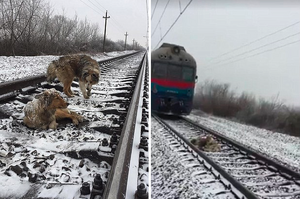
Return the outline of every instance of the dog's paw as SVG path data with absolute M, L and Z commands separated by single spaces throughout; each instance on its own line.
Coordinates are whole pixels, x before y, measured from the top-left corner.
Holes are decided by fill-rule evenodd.
M 49 125 L 49 129 L 56 129 L 58 125 L 58 123 L 54 122 L 53 122 Z
M 91 96 L 91 90 L 89 89 L 87 89 L 87 95 L 90 96 Z
M 79 115 L 77 118 L 80 123 L 84 121 L 84 117 L 83 117 Z
M 86 99 L 89 99 L 89 96 L 88 95 L 84 95 L 85 100 Z
M 71 121 L 76 125 L 80 124 L 79 123 L 78 119 L 76 118 L 75 118 Z
M 48 127 L 49 126 L 45 125 L 41 127 L 40 128 L 40 129 L 45 130 L 49 129 L 48 128 Z

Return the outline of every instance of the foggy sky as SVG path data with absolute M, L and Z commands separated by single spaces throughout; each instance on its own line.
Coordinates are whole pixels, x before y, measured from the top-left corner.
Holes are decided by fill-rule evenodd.
M 295 105 L 300 106 L 300 30 L 300 4 L 295 1 L 267 1 L 271 3 L 261 3 L 261 1 L 238 1 L 228 0 L 220 1 L 216 0 L 204 1 L 196 1 L 194 0 L 182 15 L 159 46 L 164 42 L 179 44 L 183 46 L 197 60 L 199 82 L 210 79 L 215 80 L 220 83 L 229 83 L 232 89 L 239 93 L 244 91 L 254 94 L 257 98 L 262 97 L 266 99 L 272 99 L 279 95 L 279 99 L 289 105 Z M 162 37 L 172 24 L 188 2 L 188 0 L 175 1 L 171 1 L 162 18 L 155 33 L 153 34 L 154 29 L 158 23 L 160 17 L 168 0 L 163 0 L 159 2 L 152 18 L 151 27 L 151 50 L 155 48 Z M 292 26 L 273 35 L 267 37 L 243 48 L 237 49 L 242 46 L 286 27 L 292 24 Z M 154 10 L 156 0 L 152 0 L 151 5 L 151 14 Z M 287 45 L 295 41 L 299 42 Z M 277 48 L 285 45 L 285 47 Z
M 69 1 L 63 0 L 45 0 L 46 2 L 50 2 L 50 4 L 54 9 L 54 14 L 61 14 L 64 12 L 66 16 L 73 19 L 76 13 L 80 20 L 85 20 L 85 18 L 90 22 L 94 24 L 97 23 L 100 28 L 101 34 L 105 33 L 104 32 L 104 21 L 105 11 L 108 10 L 108 15 L 111 18 L 107 20 L 107 38 L 108 38 L 114 41 L 121 40 L 125 41 L 125 33 L 128 32 L 127 42 L 131 45 L 133 44 L 133 38 L 142 46 L 146 47 L 147 37 L 143 37 L 147 35 L 147 21 L 146 0 L 123 0 L 119 1 L 115 0 L 112 1 L 108 0 L 104 1 L 96 0 L 73 0 Z

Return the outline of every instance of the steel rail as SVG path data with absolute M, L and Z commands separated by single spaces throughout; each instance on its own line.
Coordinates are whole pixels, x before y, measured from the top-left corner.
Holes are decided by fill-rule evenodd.
M 141 72 L 142 75 L 141 86 L 143 89 L 140 93 L 138 102 L 137 106 L 138 106 L 137 112 L 137 116 L 135 124 L 133 139 L 133 144 L 131 152 L 131 158 L 129 166 L 128 164 L 129 169 L 129 173 L 128 176 L 130 176 L 128 179 L 127 183 L 126 196 L 125 198 L 130 198 L 134 197 L 135 193 L 137 192 L 138 184 L 139 165 L 140 159 L 140 150 L 139 146 L 141 145 L 142 129 L 141 131 L 143 116 L 143 92 L 145 88 L 145 82 L 146 76 L 145 78 L 147 68 L 146 64 L 147 64 L 146 58 L 142 61 L 143 66 Z
M 131 157 L 131 153 L 133 145 L 133 138 L 135 125 L 137 117 L 137 113 L 141 90 L 143 73 L 140 72 L 136 85 L 135 89 L 128 111 L 118 146 L 115 155 L 109 177 L 103 196 L 104 199 L 120 199 L 125 198 L 129 171 L 129 167 L 128 166 L 130 162 Z M 146 58 L 146 54 L 145 54 L 140 64 L 140 67 L 145 67 L 143 63 Z M 143 68 L 142 68 L 138 71 L 143 71 Z
M 34 86 L 42 82 L 46 81 L 46 76 L 47 75 L 43 74 L 41 75 L 40 75 L 29 77 L 24 78 L 12 81 L 6 82 L 0 84 L 0 95 L 2 95 L 11 92 L 16 91 L 29 86 Z

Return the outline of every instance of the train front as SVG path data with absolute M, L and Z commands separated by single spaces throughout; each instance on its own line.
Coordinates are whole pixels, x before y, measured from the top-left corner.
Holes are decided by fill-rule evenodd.
M 194 94 L 195 82 L 197 78 L 196 73 L 196 63 L 193 57 L 185 51 L 185 49 L 181 46 L 170 44 L 164 43 L 161 47 L 151 53 L 151 107 L 152 111 L 167 114 L 183 115 L 187 115 L 191 112 L 193 104 L 193 98 Z

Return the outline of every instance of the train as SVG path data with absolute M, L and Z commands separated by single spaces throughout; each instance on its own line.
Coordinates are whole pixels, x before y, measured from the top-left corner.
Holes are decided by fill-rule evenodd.
M 193 101 L 195 85 L 197 81 L 197 65 L 195 59 L 188 53 L 186 51 L 184 47 L 179 45 L 167 43 L 163 43 L 159 48 L 151 52 L 151 110 L 155 113 L 171 115 L 187 115 L 191 112 L 193 105 Z

